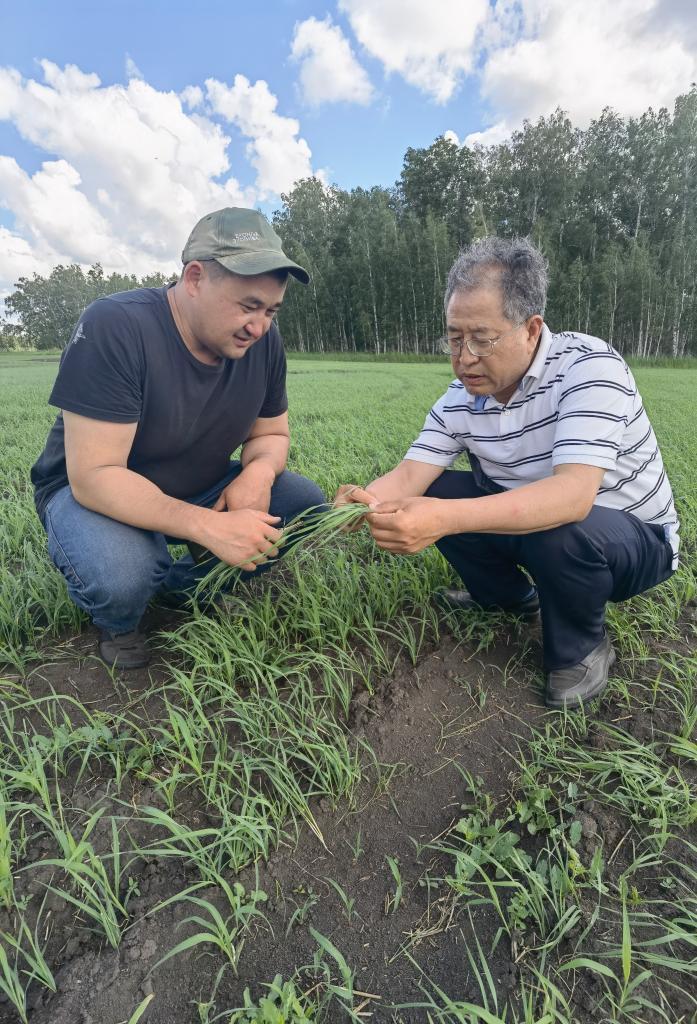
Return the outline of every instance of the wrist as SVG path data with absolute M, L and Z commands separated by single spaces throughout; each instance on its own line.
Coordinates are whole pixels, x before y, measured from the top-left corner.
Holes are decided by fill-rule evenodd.
M 436 531 L 439 538 L 468 531 L 464 521 L 464 499 L 432 499 L 438 503 L 435 518 Z
M 211 528 L 213 525 L 213 517 L 217 517 L 220 513 L 216 512 L 211 509 L 190 505 L 186 520 L 186 529 L 183 535 L 184 539 L 192 541 L 204 547 L 208 547 L 212 532 Z
M 271 486 L 275 482 L 276 476 L 276 470 L 271 461 L 265 458 L 258 457 L 243 465 L 242 473 L 248 477 L 253 477 L 261 482 L 267 483 Z

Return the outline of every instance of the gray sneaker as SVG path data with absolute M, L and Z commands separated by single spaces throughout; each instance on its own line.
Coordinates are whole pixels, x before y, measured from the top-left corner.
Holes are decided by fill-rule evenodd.
M 616 660 L 615 652 L 606 633 L 601 643 L 578 664 L 569 668 L 554 670 L 548 674 L 545 701 L 548 707 L 557 709 L 570 708 L 577 708 L 598 696 L 605 690 L 608 682 L 609 670 Z
M 106 630 L 102 629 L 99 636 L 98 649 L 100 658 L 110 667 L 119 670 L 141 668 L 147 666 L 150 661 L 150 655 L 146 645 L 144 635 L 137 630 L 120 634 L 114 634 Z
M 439 590 L 436 594 L 437 601 L 443 606 L 450 610 L 479 610 L 504 611 L 509 614 L 522 618 L 528 625 L 541 628 L 541 617 L 539 599 L 536 590 L 529 598 L 512 606 L 488 609 L 476 602 L 467 589 L 454 589 L 446 588 Z

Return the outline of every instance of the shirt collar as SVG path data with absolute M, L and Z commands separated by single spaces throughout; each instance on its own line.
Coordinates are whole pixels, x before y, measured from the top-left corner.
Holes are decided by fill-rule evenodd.
M 544 370 L 546 361 L 552 342 L 552 335 L 547 325 L 543 323 L 537 350 L 534 358 L 524 377 L 522 378 L 520 386 L 525 388 L 532 379 L 540 379 Z

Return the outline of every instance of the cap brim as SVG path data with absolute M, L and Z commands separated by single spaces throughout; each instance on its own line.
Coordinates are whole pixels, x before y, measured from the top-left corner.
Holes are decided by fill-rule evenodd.
M 253 276 L 279 270 L 286 270 L 304 285 L 310 284 L 310 275 L 306 270 L 288 258 L 271 249 L 266 251 L 248 252 L 215 257 L 216 261 L 232 272 L 245 276 Z

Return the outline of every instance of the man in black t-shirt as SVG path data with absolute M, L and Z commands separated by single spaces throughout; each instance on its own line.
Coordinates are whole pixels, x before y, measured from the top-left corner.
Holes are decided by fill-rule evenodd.
M 256 571 L 273 556 L 283 523 L 325 499 L 316 484 L 285 469 L 289 444 L 285 359 L 281 338 L 273 320 L 282 303 L 289 274 L 308 284 L 308 273 L 283 254 L 280 238 L 257 211 L 229 208 L 205 216 L 195 227 L 183 252 L 184 269 L 177 283 L 161 289 L 139 289 L 102 298 L 87 308 L 64 352 L 50 402 L 61 410 L 31 474 L 38 513 L 47 532 L 49 555 L 65 577 L 72 601 L 89 613 L 100 632 L 99 649 L 102 660 L 118 668 L 140 667 L 150 660 L 138 622 L 154 593 L 187 593 L 203 575 L 189 555 L 173 564 L 167 544 L 186 541 L 245 571 Z M 242 444 L 240 461 L 229 459 Z

